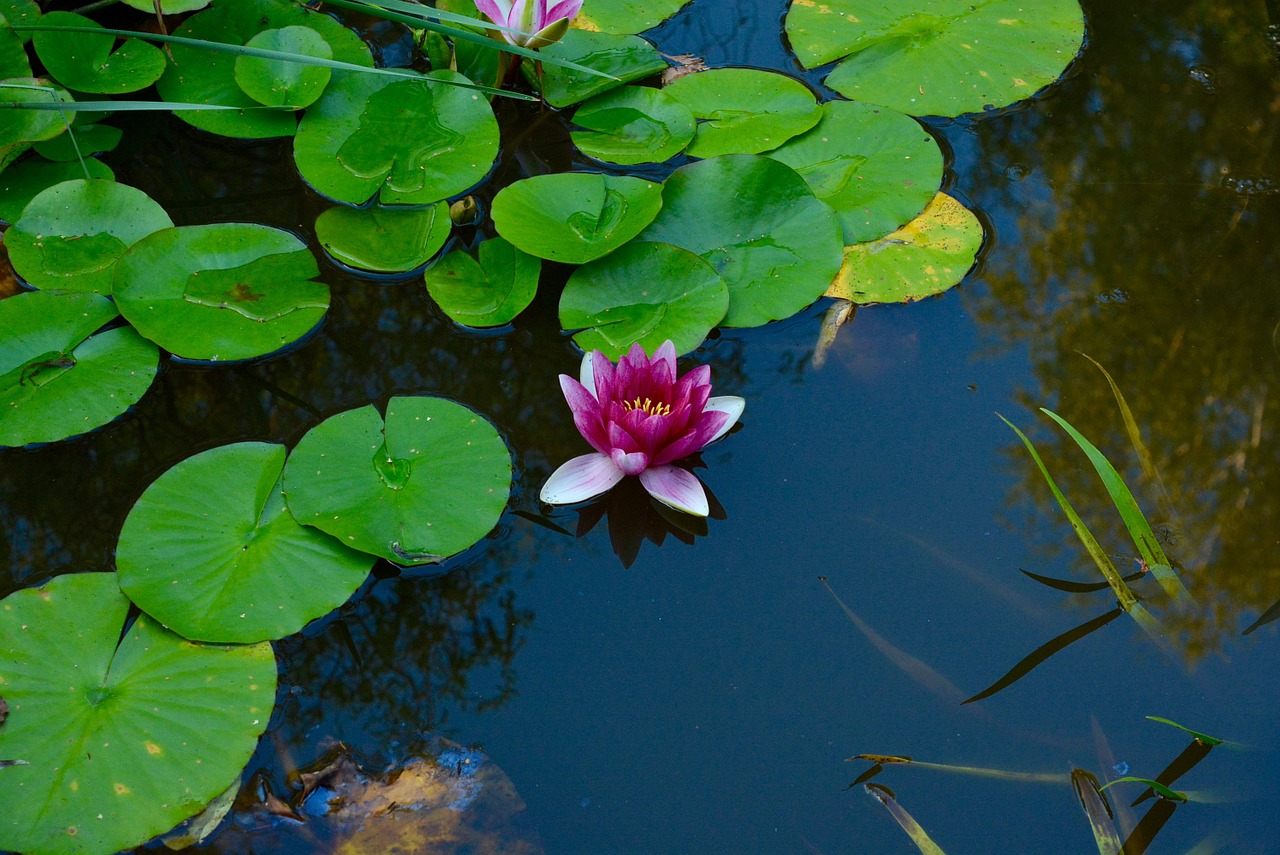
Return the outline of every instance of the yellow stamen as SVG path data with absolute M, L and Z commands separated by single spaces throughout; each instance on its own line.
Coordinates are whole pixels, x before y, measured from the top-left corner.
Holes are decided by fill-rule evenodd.
M 642 399 L 638 397 L 633 401 L 623 401 L 623 407 L 625 411 L 630 411 L 638 409 L 650 415 L 665 416 L 671 415 L 671 408 L 669 404 L 660 402 L 655 402 L 648 398 Z

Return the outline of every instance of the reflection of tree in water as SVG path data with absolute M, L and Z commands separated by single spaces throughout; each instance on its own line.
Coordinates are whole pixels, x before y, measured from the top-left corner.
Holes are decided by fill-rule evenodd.
M 1277 205 L 1272 176 L 1280 171 L 1274 146 L 1277 129 L 1277 75 L 1262 4 L 1203 2 L 1167 3 L 1138 15 L 1113 4 L 1087 3 L 1092 36 L 1082 68 L 1045 103 L 1041 116 L 976 123 L 977 163 L 962 169 L 976 203 L 994 220 L 997 242 L 982 280 L 988 290 L 965 294 L 972 311 L 996 342 L 1029 344 L 1039 387 L 1020 396 L 1026 406 L 1048 405 L 1066 417 L 1121 467 L 1134 461 L 1108 385 L 1076 351 L 1086 352 L 1111 372 L 1129 401 L 1172 498 L 1173 515 L 1163 519 L 1155 510 L 1153 485 L 1140 484 L 1134 465 L 1126 473 L 1152 518 L 1178 533 L 1168 551 L 1185 567 L 1200 613 L 1180 619 L 1192 658 L 1214 648 L 1280 597 L 1280 557 L 1273 532 L 1280 526 L 1280 469 L 1277 400 L 1270 388 L 1277 363 L 1272 334 L 1280 317 L 1280 294 L 1272 280 L 1280 262 L 1274 227 Z M 1126 553 L 1128 540 L 1098 481 L 1068 438 L 1040 423 L 1032 434 L 1056 479 L 1105 545 Z M 1062 518 L 1030 460 L 1011 436 L 1009 457 L 1022 479 L 1012 499 L 1042 522 Z M 1058 544 L 1078 549 L 1064 525 Z M 1029 416 L 1006 413 L 1029 429 Z

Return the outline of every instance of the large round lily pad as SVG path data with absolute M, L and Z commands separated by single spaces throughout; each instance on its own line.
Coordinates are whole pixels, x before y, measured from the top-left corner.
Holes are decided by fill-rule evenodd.
M 55 441 L 92 430 L 113 420 L 140 399 L 152 383 L 158 368 L 159 354 L 155 346 L 125 327 L 90 335 L 118 315 L 111 301 L 94 294 L 57 294 L 49 292 L 28 292 L 0 301 L 0 447 Z
M 891 109 L 857 102 L 833 101 L 823 105 L 823 118 L 816 126 L 768 155 L 792 167 L 804 178 L 817 197 L 832 206 L 841 220 L 846 245 L 881 237 L 911 220 L 923 210 L 941 186 L 944 159 L 936 141 L 915 119 Z
M 282 445 L 248 442 L 213 448 L 180 462 L 151 484 L 131 509 L 120 535 L 116 556 L 120 587 L 128 597 L 165 626 L 192 640 L 242 643 L 281 638 L 299 631 L 309 622 L 342 605 L 365 579 L 375 559 L 349 548 L 319 530 L 298 524 L 286 509 L 280 481 L 287 453 Z
M 480 243 L 476 258 L 461 249 L 451 252 L 425 272 L 425 283 L 430 295 L 450 319 L 462 325 L 473 327 L 493 327 L 509 323 L 532 302 L 537 290 L 541 266 L 541 259 L 517 249 L 500 236 Z
M 939 192 L 919 217 L 881 239 L 846 247 L 843 265 L 826 295 L 862 304 L 913 301 L 942 292 L 959 283 L 972 266 L 983 239 L 983 228 L 976 216 L 955 199 Z
M 689 353 L 701 344 L 709 331 L 723 319 L 729 306 L 729 289 L 712 265 L 693 253 L 670 244 L 636 241 L 597 261 L 577 269 L 567 282 L 559 304 L 560 323 L 565 329 L 580 330 L 573 338 L 583 350 L 599 350 L 615 362 L 637 341 L 650 353 L 667 340 L 673 341 L 678 354 Z
M 376 196 L 384 204 L 420 205 L 433 203 L 470 188 L 488 173 L 498 153 L 499 130 L 490 104 L 472 90 L 453 84 L 470 82 L 455 71 L 432 71 L 418 79 L 403 79 L 366 75 L 335 80 L 304 116 L 295 139 L 294 158 L 302 177 L 318 192 L 338 201 L 359 205 Z
M 110 295 L 115 264 L 128 247 L 148 234 L 174 225 L 167 213 L 143 191 L 111 180 L 97 179 L 67 181 L 46 189 L 32 199 L 4 239 L 15 271 L 34 288 L 89 292 Z
M 812 91 L 800 81 L 775 72 L 745 68 L 722 68 L 685 75 L 664 88 L 664 92 L 689 108 L 700 122 L 687 154 L 704 158 L 727 154 L 754 154 L 775 149 L 794 136 L 811 128 L 821 119 L 822 111 Z
M 310 430 L 291 453 L 284 471 L 284 487 L 289 509 L 298 521 L 318 528 L 352 547 L 404 566 L 438 562 L 471 546 L 492 530 L 507 503 L 511 482 L 511 459 L 505 444 L 488 420 L 458 403 L 435 397 L 394 397 L 389 401 L 385 420 L 372 405 L 337 414 Z
M 515 182 L 499 192 L 492 203 L 492 218 L 499 233 L 518 248 L 533 255 L 556 261 L 579 264 L 600 258 L 630 240 L 653 221 L 662 206 L 663 186 L 639 178 L 588 173 L 559 173 L 532 177 Z
M 214 104 L 246 108 L 243 112 L 223 110 L 209 111 L 176 111 L 176 115 L 195 127 L 224 136 L 255 139 L 293 135 L 297 128 L 296 113 L 268 110 L 242 90 L 236 79 L 237 55 L 177 44 L 171 44 L 173 61 L 157 84 L 160 95 L 168 102 Z M 333 59 L 370 68 L 374 63 L 369 49 L 357 34 L 329 15 L 309 9 L 294 0 L 256 0 L 249 2 L 220 3 L 189 18 L 174 32 L 176 36 L 243 46 L 263 31 L 294 26 L 307 27 L 317 32 L 332 50 Z M 365 76 L 358 72 L 334 71 L 330 81 L 330 86 L 351 75 Z
M 332 71 L 329 67 L 243 55 L 236 58 L 234 69 L 236 82 L 244 92 L 256 101 L 267 106 L 292 106 L 301 108 L 309 105 L 319 98 L 331 78 Z M 248 41 L 248 47 L 328 60 L 333 58 L 333 50 L 317 31 L 308 27 L 294 25 L 277 29 L 264 30 Z
M 608 162 L 625 165 L 662 162 L 678 154 L 692 141 L 695 130 L 695 120 L 689 108 L 658 89 L 636 86 L 623 86 L 588 100 L 574 113 L 573 122 L 580 128 L 571 132 L 572 140 L 584 154 Z
M 41 588 L 18 591 L 0 602 L 0 689 L 10 713 L 0 730 L 0 757 L 25 761 L 0 771 L 0 849 L 36 853 L 109 853 L 139 844 L 197 812 L 234 781 L 253 752 L 273 710 L 277 668 L 270 645 L 219 647 L 188 643 L 143 614 L 121 638 L 129 608 L 112 572 L 62 575 Z
M 562 40 L 540 50 L 542 54 L 582 65 L 610 75 L 613 79 L 544 63 L 540 79 L 532 62 L 522 65 L 525 75 L 533 85 L 540 87 L 544 100 L 554 107 L 563 108 L 622 85 L 663 71 L 669 66 L 651 43 L 637 36 L 575 30 L 569 31 Z
M 798 59 L 809 68 L 848 56 L 825 80 L 828 86 L 851 98 L 881 104 L 911 115 L 954 115 L 1002 107 L 1024 99 L 1058 78 L 1081 49 L 1084 30 L 1083 13 L 1077 0 L 991 0 L 982 4 L 962 0 L 919 0 L 910 4 L 885 3 L 881 0 L 831 0 L 821 3 L 792 3 L 786 18 L 786 31 Z
M 165 71 L 165 56 L 158 47 L 138 39 L 127 39 L 114 51 L 117 36 L 109 34 L 43 31 L 34 33 L 33 43 L 36 52 L 49 74 L 70 89 L 90 93 L 119 94 L 141 90 L 155 83 Z M 40 26 L 100 28 L 101 24 L 72 12 L 54 11 L 41 16 Z
M 118 262 L 112 289 L 122 315 L 143 335 L 179 357 L 196 360 L 220 361 L 253 358 L 271 353 L 298 340 L 321 322 L 329 304 L 327 285 L 310 280 L 319 274 L 314 258 L 299 239 L 288 232 L 257 224 L 225 223 L 171 228 L 155 232 L 131 247 Z
M 431 207 L 418 209 L 374 207 L 369 209 L 341 206 L 328 209 L 316 219 L 316 238 L 328 253 L 342 263 L 361 270 L 384 273 L 407 272 L 424 264 L 447 242 L 452 226 L 447 203 L 441 202 Z
M 730 305 L 723 325 L 735 327 L 756 326 L 795 314 L 821 296 L 840 267 L 843 243 L 841 225 L 830 207 L 816 198 L 806 183 L 793 169 L 771 158 L 752 155 L 728 155 L 686 165 L 673 173 L 663 187 L 663 210 L 640 236 L 640 240 L 670 243 L 693 252 L 711 263 L 730 288 Z

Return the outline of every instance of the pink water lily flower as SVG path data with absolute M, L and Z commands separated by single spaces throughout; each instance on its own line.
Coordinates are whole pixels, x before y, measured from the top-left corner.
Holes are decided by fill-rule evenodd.
M 678 378 L 674 343 L 667 341 L 649 358 L 638 342 L 614 365 L 602 352 L 592 351 L 583 358 L 580 381 L 560 374 L 561 386 L 579 432 L 597 451 L 569 460 L 554 472 L 539 495 L 549 505 L 582 501 L 608 491 L 625 476 L 638 476 L 642 485 L 656 500 L 691 515 L 706 516 L 709 509 L 705 491 L 693 473 L 671 464 L 693 454 L 725 434 L 736 423 L 745 406 L 744 398 L 733 396 L 711 397 L 710 367 L 704 364 Z
M 558 41 L 565 35 L 573 18 L 581 8 L 583 0 L 562 0 L 550 4 L 548 0 L 475 0 L 476 7 L 494 23 L 518 32 L 498 31 L 501 38 L 513 45 L 534 49 L 544 47 Z

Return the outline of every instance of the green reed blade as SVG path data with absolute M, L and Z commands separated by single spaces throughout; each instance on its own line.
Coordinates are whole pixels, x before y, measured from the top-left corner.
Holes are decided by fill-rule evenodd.
M 1197 741 L 1209 746 L 1215 746 L 1224 744 L 1225 740 L 1209 736 L 1205 734 L 1191 729 L 1166 718 L 1155 716 L 1146 716 L 1146 719 L 1171 726 L 1181 730 L 1189 734 Z
M 1091 830 L 1100 855 L 1118 855 L 1123 847 L 1123 843 L 1116 829 L 1110 807 L 1102 793 L 1097 779 L 1092 773 L 1075 767 L 1071 772 L 1071 780 L 1077 796 L 1090 824 Z
M 847 758 L 846 762 L 857 760 L 869 762 L 881 767 L 889 765 L 909 765 L 921 768 L 972 776 L 1028 783 L 1046 783 L 1063 784 L 1069 782 L 1069 776 L 1064 773 L 1050 773 L 1024 772 L 981 767 L 974 767 L 921 761 L 907 756 L 864 753 Z
M 1133 776 L 1124 776 L 1115 779 L 1100 788 L 1102 792 L 1116 784 L 1130 782 L 1144 784 L 1162 797 L 1176 802 L 1186 802 L 1188 799 L 1186 794 L 1172 790 L 1163 783 L 1150 779 Z
M 1171 565 L 1146 518 L 1129 489 L 1114 467 L 1093 444 L 1063 418 L 1045 407 L 1039 409 L 1061 426 L 1085 453 L 1105 487 L 1146 565 L 1169 596 L 1181 607 L 1190 603 L 1190 596 L 1180 580 L 1172 570 Z
M 946 855 L 943 851 L 928 835 L 915 819 L 897 802 L 895 794 L 889 788 L 872 783 L 864 784 L 864 790 L 881 804 L 901 827 L 923 855 Z

